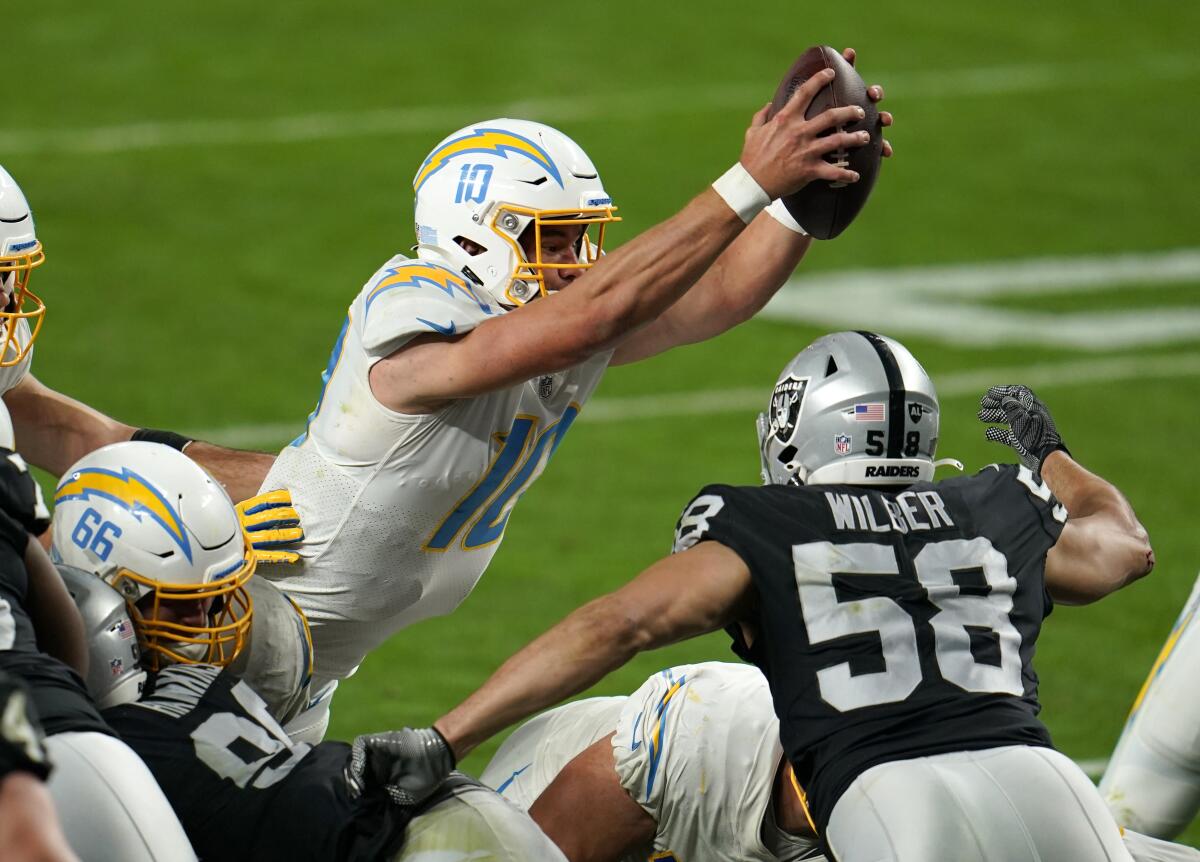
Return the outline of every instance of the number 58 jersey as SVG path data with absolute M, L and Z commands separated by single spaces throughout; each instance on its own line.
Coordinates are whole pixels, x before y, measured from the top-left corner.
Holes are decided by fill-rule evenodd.
M 1044 582 L 1045 556 L 1061 532 L 1067 513 L 1026 467 L 992 466 L 973 476 L 890 489 L 843 486 L 706 487 L 686 508 L 676 530 L 677 551 L 704 540 L 717 541 L 739 554 L 750 570 L 758 604 L 748 627 L 730 626 L 736 653 L 760 666 L 769 681 L 784 750 L 807 791 L 818 828 L 823 830 L 834 803 L 857 775 L 880 763 L 942 753 L 1016 745 L 1052 746 L 1048 732 L 1038 719 L 1037 680 L 1031 662 L 1041 623 L 1052 607 Z
M 540 475 L 607 367 L 611 352 L 603 352 L 574 367 L 506 389 L 458 400 L 434 414 L 401 414 L 378 403 L 370 388 L 369 376 L 372 366 L 421 334 L 461 335 L 505 311 L 453 271 L 434 262 L 395 257 L 378 270 L 352 303 L 323 376 L 324 386 L 305 433 L 280 453 L 261 490 L 288 489 L 305 531 L 300 564 L 259 567 L 299 604 L 311 623 L 316 659 L 314 686 L 350 675 L 365 655 L 396 631 L 421 620 L 453 611 L 471 592 L 498 547 L 517 499 Z

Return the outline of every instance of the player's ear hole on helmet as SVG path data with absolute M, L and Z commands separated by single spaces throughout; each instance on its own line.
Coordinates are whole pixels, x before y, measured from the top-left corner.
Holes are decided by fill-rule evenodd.
M 825 374 L 826 379 L 827 378 L 838 372 L 838 366 L 832 354 L 828 358 Z

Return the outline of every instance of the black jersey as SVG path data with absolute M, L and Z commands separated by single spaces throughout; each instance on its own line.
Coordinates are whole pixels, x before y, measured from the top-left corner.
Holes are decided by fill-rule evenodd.
M 32 621 L 27 611 L 29 584 L 24 558 L 30 535 L 26 527 L 8 512 L 18 501 L 32 499 L 33 492 L 24 487 L 34 481 L 23 469 L 18 472 L 0 447 L 0 669 L 20 677 L 29 687 L 33 704 L 47 734 L 71 731 L 93 731 L 110 734 L 86 690 L 85 682 L 68 665 L 40 650 Z
M 373 860 L 387 857 L 401 847 L 407 816 L 380 794 L 351 799 L 344 777 L 351 746 L 340 742 L 325 742 L 315 746 L 292 743 L 255 692 L 230 671 L 206 665 L 174 665 L 160 672 L 141 701 L 104 710 L 104 716 L 130 747 L 146 762 L 180 819 L 197 854 L 203 859 L 297 862 L 304 860 Z
M 0 671 L 0 715 L 3 719 L 0 723 L 0 779 L 15 771 L 29 772 L 44 780 L 49 775 L 49 767 L 43 743 L 43 735 L 30 700 L 28 688 L 21 679 Z
M 738 627 L 730 627 L 736 653 L 760 666 L 770 683 L 784 750 L 808 792 L 818 826 L 823 829 L 835 802 L 857 775 L 878 763 L 948 752 L 1017 744 L 1051 746 L 1049 733 L 1038 719 L 1037 678 L 1030 663 L 1042 621 L 1053 606 L 1044 586 L 1045 556 L 1060 534 L 1067 513 L 1026 467 L 992 466 L 973 476 L 892 489 L 833 486 L 706 487 L 686 508 L 675 533 L 677 551 L 710 539 L 733 549 L 748 565 L 757 597 L 754 643 L 747 645 Z

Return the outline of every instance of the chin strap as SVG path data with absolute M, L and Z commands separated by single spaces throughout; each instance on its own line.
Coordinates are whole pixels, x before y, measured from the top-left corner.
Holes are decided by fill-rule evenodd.
M 956 459 L 952 458 L 945 458 L 934 461 L 933 464 L 935 470 L 940 467 L 947 466 L 953 467 L 960 472 L 964 472 L 965 470 L 964 464 Z
M 815 836 L 819 837 L 820 834 L 811 815 L 807 799 L 807 795 L 799 783 L 794 771 L 789 764 L 788 775 L 806 819 Z

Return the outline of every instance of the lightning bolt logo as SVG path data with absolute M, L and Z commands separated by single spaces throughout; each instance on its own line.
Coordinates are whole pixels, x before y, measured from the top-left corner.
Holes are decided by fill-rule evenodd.
M 85 501 L 91 498 L 100 498 L 111 501 L 130 512 L 133 517 L 140 521 L 147 516 L 160 525 L 191 563 L 192 557 L 190 543 L 180 515 L 161 493 L 142 477 L 128 468 L 122 468 L 120 472 L 98 468 L 84 468 L 73 473 L 58 486 L 55 493 L 55 505 L 71 500 Z
M 414 192 L 418 193 L 425 181 L 456 157 L 471 153 L 493 154 L 507 159 L 510 153 L 527 158 L 546 171 L 560 186 L 564 187 L 562 177 L 549 154 L 541 147 L 528 139 L 501 129 L 489 128 L 478 128 L 468 134 L 445 143 L 432 153 L 421 165 L 413 181 Z
M 483 312 L 491 314 L 491 308 L 462 277 L 446 267 L 422 261 L 409 261 L 387 270 L 369 293 L 365 302 L 365 310 L 368 314 L 372 303 L 378 296 L 389 290 L 404 287 L 421 288 L 424 284 L 434 287 L 452 297 L 456 291 L 476 303 Z

